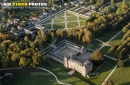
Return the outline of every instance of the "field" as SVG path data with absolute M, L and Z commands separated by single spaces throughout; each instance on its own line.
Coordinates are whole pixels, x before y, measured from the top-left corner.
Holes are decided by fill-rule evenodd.
M 120 33 L 117 37 L 112 40 L 109 44 L 113 46 L 114 45 L 118 43 L 122 38 L 124 34 L 122 33 Z
M 37 85 L 35 84 L 40 85 L 61 85 L 57 83 L 55 78 L 53 77 L 55 76 L 53 76 L 47 72 L 41 70 L 35 69 L 25 69 L 23 70 L 18 70 L 4 71 L 5 72 L 13 73 L 13 77 L 12 78 L 9 82 L 3 83 L 1 84 L 4 85 Z M 54 67 L 46 63 L 45 64 L 45 68 L 53 72 L 58 78 L 61 82 L 68 83 L 74 85 L 80 85 L 78 84 L 86 85 L 90 85 L 85 82 L 81 80 L 80 79 L 73 76 L 69 76 L 66 72 L 56 67 Z M 35 74 L 38 73 L 40 74 Z
M 103 42 L 107 42 L 109 40 L 120 31 L 112 31 L 110 32 L 109 32 L 105 34 L 101 37 L 99 39 L 103 41 Z
M 74 15 L 66 12 L 64 13 L 62 13 L 56 16 L 54 17 L 56 18 L 52 18 L 46 21 L 41 23 L 41 25 L 50 29 L 60 29 L 69 28 L 73 28 L 79 26 L 83 26 L 83 24 L 82 24 L 85 19 L 85 18 L 77 16 L 78 15 Z
M 130 74 L 129 71 L 130 73 L 130 60 L 126 62 L 125 63 L 125 67 L 121 68 L 116 68 L 116 69 L 113 74 L 112 74 L 108 80 L 109 80 L 113 81 L 114 85 L 130 85 L 130 76 L 129 78 Z
M 79 73 L 76 72 L 74 75 L 76 77 L 82 80 L 83 81 L 87 82 L 88 83 L 89 83 L 89 85 L 101 85 L 101 84 L 105 79 L 111 71 L 111 69 L 113 69 L 116 64 L 116 62 L 108 58 L 105 58 L 106 63 L 94 74 L 99 74 L 95 76 L 91 76 L 90 78 L 86 77 L 84 77 Z M 69 69 L 67 69 L 58 63 L 50 59 L 49 58 L 48 63 L 51 63 L 49 64 L 55 67 L 58 67 L 63 70 L 67 72 L 69 72 Z M 79 84 L 80 85 L 88 85 L 88 84 L 81 84 L 83 83 Z M 75 85 L 77 84 L 72 84 Z M 109 63 L 110 62 L 112 63 Z

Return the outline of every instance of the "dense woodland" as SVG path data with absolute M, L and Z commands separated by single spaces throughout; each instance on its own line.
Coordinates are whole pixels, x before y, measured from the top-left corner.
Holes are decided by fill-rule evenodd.
M 43 45 L 46 41 L 47 39 L 43 30 L 39 30 L 38 33 L 38 34 L 34 40 L 31 39 L 27 36 L 24 37 L 24 39 L 20 39 L 19 36 L 15 36 L 14 34 L 10 33 L 4 33 L 0 32 L 0 67 L 8 67 L 13 66 L 30 67 L 34 67 L 40 65 L 41 65 L 44 60 L 44 56 L 43 58 L 41 51 L 40 53 L 40 49 L 44 46 Z M 50 33 L 53 35 L 53 32 Z

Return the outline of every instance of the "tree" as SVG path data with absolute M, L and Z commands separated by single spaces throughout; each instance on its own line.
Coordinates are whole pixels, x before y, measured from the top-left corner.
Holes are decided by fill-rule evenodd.
M 120 58 L 118 62 L 119 63 L 117 63 L 119 67 L 124 67 L 124 63 Z
M 110 7 L 105 7 L 103 10 L 104 13 L 109 14 L 111 10 Z
M 92 62 L 96 65 L 99 65 L 103 63 L 104 59 L 102 52 L 99 50 L 95 50 L 92 55 L 91 58 Z
M 2 17 L 2 22 L 4 22 L 5 24 L 6 20 L 5 17 Z
M 110 3 L 113 4 L 114 4 L 114 0 L 111 0 Z
M 105 85 L 114 85 L 112 81 L 108 80 L 109 81 L 106 81 L 102 84 Z
M 24 39 L 24 41 L 28 42 L 29 40 L 27 36 L 25 36 Z
M 86 30 L 88 31 L 85 31 L 82 39 L 83 42 L 92 43 L 93 39 L 94 39 L 93 35 L 90 31 Z
M 1 23 L 0 25 L 0 31 L 4 30 L 3 29 L 3 27 Z
M 123 0 L 122 3 L 122 8 L 125 8 L 126 2 L 127 1 Z
M 93 0 L 89 0 L 90 6 L 90 11 L 91 9 L 91 5 L 95 2 Z
M 42 29 L 40 30 L 43 41 L 46 42 L 48 39 L 47 35 Z
M 26 21 L 21 21 L 20 24 L 20 26 L 24 27 L 25 25 L 26 27 Z
M 29 66 L 30 59 L 29 59 L 22 57 L 20 59 L 19 66 L 25 67 Z

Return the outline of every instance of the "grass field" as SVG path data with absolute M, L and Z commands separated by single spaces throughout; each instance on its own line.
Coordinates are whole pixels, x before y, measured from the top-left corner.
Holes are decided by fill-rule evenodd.
M 106 46 L 102 48 L 101 51 L 103 54 L 108 55 L 108 50 L 112 47 L 108 46 Z
M 82 80 L 83 81 L 87 82 L 89 85 L 101 85 L 101 84 L 105 79 L 111 71 L 111 69 L 115 66 L 116 62 L 110 59 L 105 57 L 105 59 L 106 63 L 95 73 L 99 74 L 96 76 L 91 76 L 90 78 L 86 77 L 84 77 L 79 73 L 77 72 L 73 75 L 76 77 Z M 63 70 L 67 72 L 70 70 L 68 69 L 67 69 L 62 65 L 54 61 L 49 59 L 49 61 L 47 62 L 51 63 L 49 64 L 55 67 L 58 67 Z M 86 84 L 78 83 L 80 84 L 78 85 L 88 85 Z M 73 85 L 75 85 L 74 83 Z M 110 62 L 112 63 L 109 63 Z
M 78 17 L 72 14 L 66 12 L 66 13 L 66 17 L 67 15 L 66 20 L 68 22 L 65 22 L 65 17 L 64 18 L 65 14 L 65 13 L 62 13 L 58 15 L 54 18 L 53 19 L 54 24 L 50 24 L 52 23 L 52 19 L 50 19 L 46 21 L 41 23 L 41 25 L 46 27 L 50 29 L 51 26 L 48 26 L 48 22 L 50 25 L 55 25 L 51 27 L 53 28 L 51 29 L 61 29 L 66 28 L 65 25 L 65 23 L 67 24 L 67 29 L 68 28 L 73 28 L 79 26 L 80 23 L 80 26 L 84 26 L 82 24 L 85 19 L 85 18 L 77 16 L 80 18 L 79 19 L 79 23 L 80 21 L 79 25 L 77 21 L 78 19 L 76 18 Z M 46 26 L 46 24 L 47 24 L 47 25 Z
M 67 21 L 76 21 L 77 19 L 77 17 L 75 16 L 70 16 L 72 17 L 67 17 Z
M 40 25 L 48 28 L 51 28 L 51 24 L 43 24 L 45 25 Z
M 65 21 L 64 20 L 64 17 L 58 17 L 54 19 L 54 23 L 61 22 Z
M 125 63 L 125 67 L 121 68 L 117 68 L 114 72 L 110 77 L 108 80 L 112 80 L 114 84 L 115 85 L 130 85 L 130 76 L 129 78 L 130 74 L 130 60 L 126 62 Z
M 78 22 L 68 22 L 67 24 L 68 28 L 72 28 L 78 26 Z
M 99 39 L 103 41 L 103 42 L 107 42 L 109 40 L 120 31 L 110 31 L 112 32 L 108 32 L 101 37 Z
M 114 45 L 118 43 L 122 38 L 124 34 L 122 33 L 120 33 L 117 37 L 112 40 L 109 44 L 113 46 Z
M 64 23 L 57 23 L 53 25 L 53 28 L 56 29 L 62 29 L 66 26 L 65 25 Z
M 53 76 L 47 72 L 41 70 L 35 69 L 27 69 L 23 70 L 18 70 L 4 71 L 0 73 L 4 73 L 6 72 L 10 73 L 13 73 L 13 76 L 11 80 L 5 83 L 2 83 L 2 85 L 61 85 L 59 84 L 58 84 Z M 52 66 L 47 63 L 45 63 L 44 67 L 49 70 L 53 72 L 58 78 L 61 82 L 68 83 L 74 85 L 80 85 L 78 84 L 86 85 L 90 85 L 85 82 L 81 80 L 80 79 L 73 76 L 71 76 L 67 75 L 67 73 L 59 68 L 55 67 Z

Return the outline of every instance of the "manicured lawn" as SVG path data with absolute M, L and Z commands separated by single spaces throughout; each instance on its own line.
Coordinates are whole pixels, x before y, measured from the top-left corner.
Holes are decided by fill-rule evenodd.
M 56 29 L 60 29 L 65 28 L 65 24 L 63 23 L 57 23 L 53 25 L 53 28 Z
M 95 50 L 101 47 L 102 45 L 102 43 L 96 40 L 93 42 L 92 48 L 91 46 L 91 49 Z
M 118 43 L 122 38 L 124 34 L 122 33 L 120 33 L 117 37 L 112 40 L 109 44 L 113 46 L 114 45 Z
M 50 19 L 46 21 L 40 24 L 47 24 L 52 22 L 52 19 Z
M 94 40 L 93 44 L 87 44 L 87 48 L 94 50 L 95 50 L 101 47 L 102 45 L 102 43 L 96 40 Z
M 110 31 L 112 32 L 108 32 L 101 36 L 99 39 L 105 42 L 106 42 L 111 39 L 114 35 L 115 35 L 120 31 Z
M 105 57 L 105 60 L 106 62 L 97 72 L 98 75 L 96 76 L 91 76 L 90 78 L 84 77 L 79 73 L 77 71 L 74 75 L 74 76 L 88 83 L 89 83 L 89 85 L 101 85 L 101 84 L 105 79 L 114 67 L 116 63 L 116 62 L 110 59 Z M 65 68 L 64 66 L 52 60 L 47 61 L 51 64 L 49 65 L 55 66 L 53 67 L 58 67 L 67 72 L 69 72 L 70 69 Z M 83 85 L 83 84 L 79 84 L 79 85 Z M 88 85 L 87 84 L 84 84 L 84 85 Z M 74 85 L 76 85 L 75 83 Z
M 79 17 L 79 20 L 85 20 L 87 18 Z
M 85 21 L 80 21 L 80 26 L 84 26 L 83 23 Z
M 103 54 L 108 55 L 108 50 L 112 47 L 108 46 L 106 46 L 102 48 L 101 51 Z
M 130 60 L 126 62 L 125 63 L 125 67 L 121 68 L 117 68 L 114 72 L 110 77 L 111 78 L 107 79 L 113 81 L 114 85 L 130 85 L 130 76 L 129 78 L 130 74 Z
M 2 85 L 42 85 L 46 84 L 51 85 L 58 85 L 57 82 L 51 81 L 54 80 L 55 80 L 53 76 L 48 73 L 48 75 L 47 72 L 41 70 L 35 69 L 25 69 L 23 70 L 15 70 L 0 72 L 2 73 L 6 73 L 4 72 L 9 73 L 13 73 L 13 76 L 11 80 L 5 83 L 2 83 Z M 47 75 L 34 75 L 34 73 L 39 73 L 37 72 L 42 73 L 46 73 Z
M 67 12 L 66 11 L 66 16 L 74 16 L 74 15 Z
M 78 26 L 78 22 L 68 22 L 67 24 L 68 28 L 73 28 L 77 26 Z
M 62 13 L 58 15 L 59 17 L 64 16 L 64 13 Z
M 5 72 L 9 73 L 13 73 L 13 75 L 12 79 L 8 82 L 1 84 L 4 85 L 61 85 L 59 84 L 58 84 L 53 76 L 49 73 L 42 70 L 34 69 L 27 69 L 23 70 L 14 70 L 1 72 L 1 73 L 5 73 Z M 44 67 L 49 70 L 53 72 L 58 78 L 61 82 L 68 83 L 74 85 L 79 85 L 80 82 L 82 85 L 90 85 L 81 80 L 73 76 L 66 75 L 68 74 L 64 71 L 56 67 L 52 67 L 52 66 L 46 63 L 45 63 Z
M 65 21 L 64 20 L 64 17 L 58 17 L 54 19 L 54 23 L 61 22 Z
M 67 21 L 76 21 L 77 19 L 77 17 L 75 16 L 70 16 L 72 17 L 67 17 Z
M 44 24 L 41 26 L 43 26 L 50 29 L 51 28 L 51 24 Z

